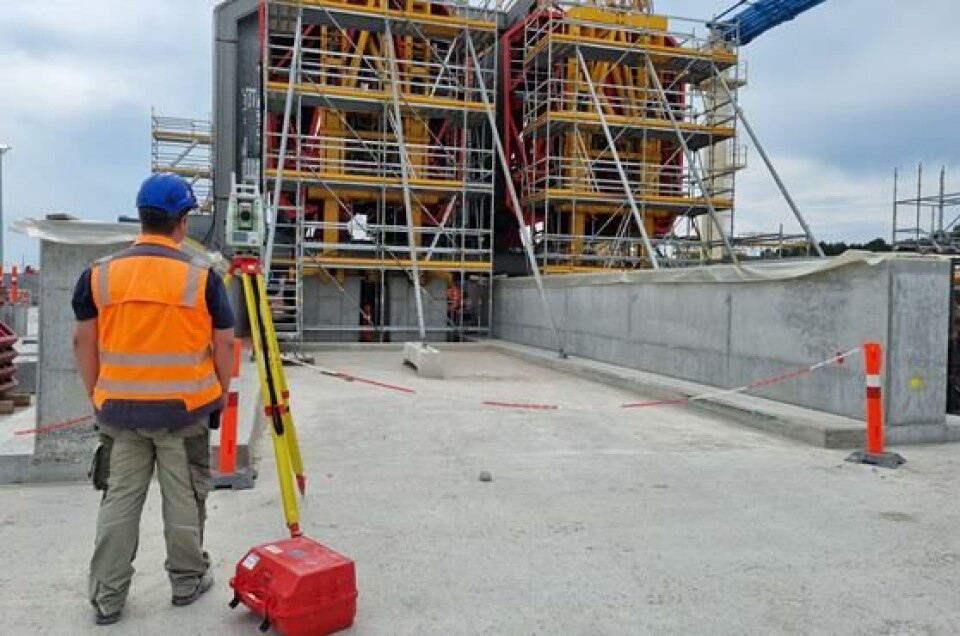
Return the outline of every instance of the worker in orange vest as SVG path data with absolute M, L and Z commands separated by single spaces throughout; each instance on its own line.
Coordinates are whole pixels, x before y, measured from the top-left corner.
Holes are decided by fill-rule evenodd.
M 161 490 L 167 557 L 165 565 L 172 588 L 172 602 L 176 607 L 190 604 L 211 587 L 210 560 L 202 545 L 206 514 L 205 500 L 211 486 L 209 428 L 229 391 L 232 363 L 234 315 L 222 280 L 204 261 L 193 258 L 178 248 L 187 233 L 187 213 L 198 205 L 189 182 L 173 174 L 154 174 L 144 181 L 136 198 L 142 233 L 132 246 L 99 260 L 81 275 L 74 292 L 73 307 L 77 321 L 74 341 L 77 366 L 96 413 L 101 442 L 91 472 L 95 487 L 105 491 L 99 509 L 95 546 L 89 573 L 89 599 L 95 609 L 97 624 L 110 624 L 119 621 L 129 588 L 139 537 L 139 520 L 155 465 Z
M 463 301 L 463 297 L 461 289 L 456 283 L 451 283 L 447 290 L 447 316 L 449 327 L 454 330 L 448 333 L 448 341 L 458 341 L 459 335 L 456 331 L 459 327 L 461 322 L 461 314 Z

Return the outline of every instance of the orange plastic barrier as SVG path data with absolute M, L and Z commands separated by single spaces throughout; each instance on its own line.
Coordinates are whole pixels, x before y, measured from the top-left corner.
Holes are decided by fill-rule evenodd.
M 882 392 L 882 378 L 883 356 L 882 346 L 876 342 L 868 342 L 863 345 L 866 392 L 866 417 L 867 421 L 866 442 L 866 450 L 853 452 L 846 461 L 873 465 L 888 468 L 896 468 L 907 461 L 897 453 L 885 451 Z
M 234 351 L 232 372 L 233 386 L 227 397 L 227 402 L 222 415 L 220 430 L 220 443 L 219 472 L 223 475 L 230 475 L 236 470 L 238 421 L 238 413 L 239 395 L 236 389 L 236 384 L 240 374 L 241 342 L 238 338 L 234 340 Z

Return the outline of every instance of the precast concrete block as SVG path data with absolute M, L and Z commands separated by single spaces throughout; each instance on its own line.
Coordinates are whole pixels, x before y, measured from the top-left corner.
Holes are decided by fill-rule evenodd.
M 41 429 L 36 434 L 33 462 L 37 464 L 33 472 L 42 472 L 45 464 L 56 464 L 57 473 L 79 479 L 84 478 L 97 437 L 90 419 L 72 425 L 49 429 L 43 428 L 93 415 L 93 409 L 74 364 L 72 341 L 74 318 L 71 305 L 73 290 L 81 273 L 97 259 L 121 248 L 125 244 L 103 245 L 75 245 L 41 241 L 41 272 L 38 351 L 37 426 Z
M 440 350 L 423 343 L 417 342 L 405 342 L 403 352 L 403 361 L 417 370 L 418 375 L 422 377 L 434 379 L 443 379 L 443 373 L 442 359 Z

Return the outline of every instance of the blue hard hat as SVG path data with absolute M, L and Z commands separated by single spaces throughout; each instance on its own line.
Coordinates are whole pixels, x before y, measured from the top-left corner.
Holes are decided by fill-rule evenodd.
M 138 209 L 146 207 L 158 209 L 172 216 L 178 216 L 198 206 L 197 201 L 190 184 L 181 176 L 170 173 L 156 173 L 148 177 L 141 185 L 137 196 L 136 205 Z

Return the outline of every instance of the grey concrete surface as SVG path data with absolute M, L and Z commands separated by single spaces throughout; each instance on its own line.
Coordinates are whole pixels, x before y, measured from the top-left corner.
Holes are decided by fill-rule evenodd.
M 945 421 L 947 344 L 949 312 L 950 262 L 941 259 L 912 257 L 873 265 L 854 264 L 798 279 L 751 282 L 671 283 L 644 281 L 616 284 L 592 284 L 587 277 L 545 279 L 549 303 L 562 332 L 566 351 L 574 355 L 719 387 L 735 387 L 814 363 L 873 339 L 885 345 L 885 407 L 888 426 L 934 425 L 942 427 Z M 846 417 L 862 418 L 864 394 L 863 363 L 858 359 L 825 370 L 801 383 L 777 384 L 754 390 L 751 394 Z M 555 350 L 555 338 L 547 325 L 531 278 L 497 280 L 494 301 L 494 336 L 503 340 Z
M 355 342 L 359 339 L 356 327 L 359 327 L 360 315 L 359 299 L 360 295 L 360 278 L 356 276 L 346 276 L 341 284 L 336 284 L 329 276 L 320 274 L 303 277 L 303 306 L 304 340 L 308 342 Z M 336 331 L 329 328 L 336 325 L 352 325 L 356 328 L 352 331 Z
M 92 409 L 74 363 L 72 342 L 74 318 L 70 301 L 77 280 L 84 269 L 97 259 L 118 249 L 123 245 L 75 245 L 56 243 L 44 240 L 41 244 L 41 290 L 38 358 L 39 362 L 37 412 L 38 426 L 45 426 L 92 414 Z M 62 479 L 64 475 L 71 474 L 78 479 L 84 478 L 97 437 L 92 426 L 88 424 L 81 426 L 71 426 L 39 433 L 36 437 L 34 456 L 35 463 L 50 467 L 50 478 Z M 43 468 L 38 468 L 36 475 L 43 477 Z
M 398 274 L 388 278 L 387 295 L 389 325 L 391 329 L 391 339 L 395 342 L 402 342 L 412 340 L 419 340 L 418 323 L 414 286 L 405 274 Z M 444 330 L 447 324 L 447 310 L 446 282 L 438 278 L 426 277 L 421 287 L 423 312 L 427 341 L 443 341 L 446 337 Z
M 294 408 L 310 481 L 302 521 L 306 533 L 357 560 L 360 614 L 350 634 L 612 634 L 954 634 L 959 632 L 960 504 L 955 445 L 900 449 L 910 462 L 895 472 L 844 463 L 845 452 L 817 449 L 730 424 L 718 417 L 672 406 L 631 413 L 617 407 L 638 395 L 491 353 L 445 351 L 447 378 L 430 381 L 397 364 L 396 351 L 318 353 L 317 364 L 416 389 L 413 395 L 323 376 L 309 369 L 289 368 Z M 272 455 L 264 451 L 258 488 L 251 491 L 218 491 L 212 494 L 207 538 L 218 582 L 211 593 L 189 608 L 172 608 L 164 569 L 158 493 L 148 498 L 132 592 L 123 621 L 115 628 L 95 628 L 84 590 L 98 495 L 81 484 L 0 487 L 0 516 L 6 559 L 0 571 L 0 614 L 6 634 L 255 634 L 258 621 L 242 610 L 229 611 L 227 578 L 248 547 L 284 536 Z M 553 411 L 512 411 L 480 406 L 482 399 L 573 405 Z M 492 482 L 479 481 L 481 471 L 490 471 Z

